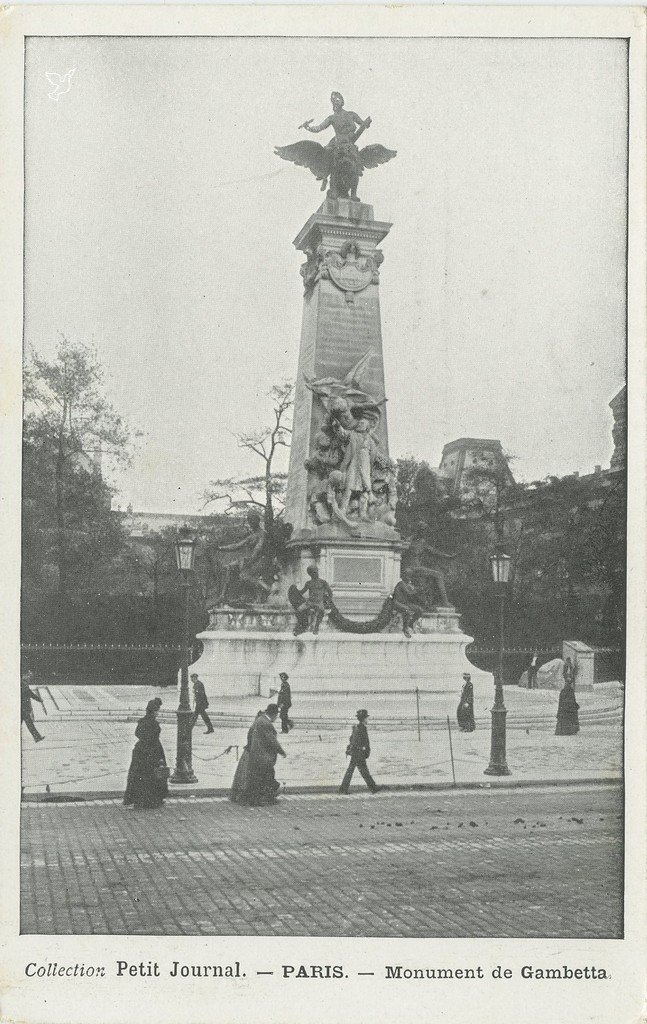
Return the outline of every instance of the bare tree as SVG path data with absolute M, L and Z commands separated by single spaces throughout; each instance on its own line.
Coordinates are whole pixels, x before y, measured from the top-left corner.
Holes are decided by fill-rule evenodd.
M 287 474 L 275 471 L 275 459 L 279 450 L 290 448 L 292 432 L 290 418 L 294 400 L 294 384 L 288 381 L 273 386 L 267 394 L 273 405 L 273 423 L 255 431 L 235 435 L 241 449 L 251 451 L 264 462 L 263 472 L 253 476 L 224 478 L 213 481 L 203 495 L 205 506 L 220 501 L 226 502 L 225 513 L 248 511 L 255 508 L 263 515 L 265 531 L 269 530 L 282 510 Z

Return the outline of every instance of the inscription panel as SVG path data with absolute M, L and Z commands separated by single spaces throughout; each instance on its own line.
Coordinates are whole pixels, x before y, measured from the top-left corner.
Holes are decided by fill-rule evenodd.
M 383 559 L 379 557 L 355 555 L 334 555 L 333 560 L 333 584 L 361 586 L 368 584 L 378 587 L 383 581 Z
M 322 281 L 319 287 L 319 319 L 315 360 L 315 376 L 342 379 L 351 367 L 369 350 L 375 354 L 362 375 L 362 384 L 364 389 L 379 399 L 385 397 L 384 374 L 379 310 L 378 289 L 376 285 L 370 285 L 350 306 L 345 300 L 344 296 L 328 282 Z M 385 408 L 376 434 L 383 449 L 388 452 L 388 443 Z

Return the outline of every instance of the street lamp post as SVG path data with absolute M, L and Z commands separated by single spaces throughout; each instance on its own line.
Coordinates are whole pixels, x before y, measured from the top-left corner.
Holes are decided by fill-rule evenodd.
M 175 541 L 174 546 L 177 567 L 181 575 L 184 598 L 184 609 L 182 643 L 182 654 L 179 703 L 177 713 L 176 763 L 175 770 L 169 781 L 175 784 L 192 784 L 198 781 L 192 769 L 192 713 L 189 692 L 189 661 L 191 652 L 189 629 L 189 597 L 196 541 L 186 530 L 182 530 Z
M 499 611 L 499 652 L 498 667 L 495 673 L 495 700 L 491 712 L 491 745 L 490 762 L 483 774 L 499 776 L 511 774 L 506 761 L 506 721 L 507 711 L 504 704 L 503 691 L 504 616 L 504 607 L 511 566 L 511 558 L 498 547 L 496 553 L 490 557 L 493 576 L 500 604 Z

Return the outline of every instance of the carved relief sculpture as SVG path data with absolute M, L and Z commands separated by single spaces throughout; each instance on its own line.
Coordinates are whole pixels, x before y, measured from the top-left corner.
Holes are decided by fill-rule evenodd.
M 345 293 L 346 301 L 350 303 L 354 301 L 354 295 L 363 290 L 371 283 L 379 283 L 379 268 L 384 259 L 382 251 L 376 251 L 369 255 L 363 255 L 357 242 L 352 239 L 343 244 L 338 252 L 320 245 L 313 251 L 309 251 L 307 261 L 299 270 L 304 281 L 304 292 L 309 295 L 319 279 L 329 279 L 341 290 Z
M 378 521 L 390 526 L 395 526 L 395 466 L 380 449 L 375 433 L 381 417 L 381 409 L 386 399 L 378 399 L 363 388 L 360 377 L 367 367 L 373 354 L 369 350 L 342 380 L 330 377 L 315 379 L 304 376 L 306 386 L 317 396 L 325 411 L 323 420 L 313 439 L 313 453 L 304 465 L 315 478 L 310 490 L 309 513 L 316 525 L 337 521 L 342 524 L 354 535 L 358 535 L 357 523 Z

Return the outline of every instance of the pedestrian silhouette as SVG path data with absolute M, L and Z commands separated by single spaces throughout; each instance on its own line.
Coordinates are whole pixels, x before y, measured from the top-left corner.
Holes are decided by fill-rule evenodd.
M 278 675 L 281 680 L 281 686 L 278 693 L 276 702 L 278 706 L 282 733 L 288 733 L 293 726 L 293 722 L 288 716 L 288 712 L 292 705 L 291 696 L 291 689 L 288 681 L 289 677 L 287 673 L 283 672 Z
M 190 676 L 193 684 L 194 700 L 194 712 L 191 724 L 192 730 L 200 716 L 207 727 L 205 734 L 213 733 L 214 729 L 206 710 L 209 704 L 204 685 L 195 672 Z
M 358 721 L 353 728 L 345 754 L 351 758 L 339 790 L 339 794 L 348 795 L 351 781 L 355 768 L 357 768 L 369 789 L 373 794 L 379 790 L 368 769 L 367 760 L 370 754 L 370 746 L 366 722 L 370 713 L 365 709 L 359 709 L 356 714 Z
M 148 703 L 145 714 L 139 721 L 135 731 L 137 742 L 133 750 L 123 802 L 126 806 L 132 804 L 137 809 L 148 809 L 160 807 L 168 793 L 168 782 L 169 772 L 160 738 L 161 729 L 156 719 L 163 701 L 159 698 L 154 698 Z
M 35 725 L 32 707 L 32 701 L 36 700 L 44 706 L 44 703 L 39 693 L 31 689 L 30 684 L 33 680 L 33 673 L 29 670 L 21 676 L 21 722 L 25 723 L 36 744 L 44 739 Z

